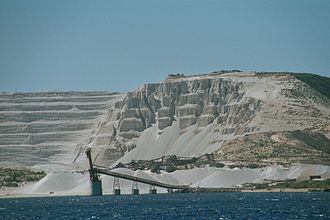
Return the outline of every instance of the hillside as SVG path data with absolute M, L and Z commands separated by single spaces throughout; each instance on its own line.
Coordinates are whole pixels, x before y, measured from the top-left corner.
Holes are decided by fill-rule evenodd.
M 160 83 L 146 84 L 134 91 L 127 94 L 124 100 L 117 102 L 106 121 L 98 129 L 98 134 L 91 146 L 98 152 L 97 163 L 109 166 L 114 162 L 128 163 L 132 160 L 148 160 L 160 157 L 164 155 L 174 155 L 188 157 L 197 157 L 207 154 L 213 154 L 220 160 L 240 160 L 245 156 L 238 153 L 240 149 L 244 152 L 245 146 L 249 149 L 254 151 L 265 150 L 265 155 L 249 153 L 247 160 L 265 162 L 296 162 L 329 163 L 330 99 L 322 93 L 302 81 L 294 75 L 285 73 L 258 73 L 248 72 L 216 73 L 194 76 L 173 75 Z M 282 156 L 287 153 L 287 158 Z
M 330 98 L 330 78 L 313 74 L 303 73 L 290 73 L 292 74 L 297 78 L 305 83 L 315 90 L 322 94 L 328 98 Z
M 38 92 L 34 93 L 1 93 L 0 96 L 0 165 L 5 166 L 29 166 L 52 163 L 72 166 L 73 158 L 75 147 L 91 136 L 99 121 L 107 117 L 108 110 L 121 95 L 108 92 Z
M 319 175 L 330 178 L 330 117 L 329 78 L 310 74 L 278 73 L 264 73 L 233 71 L 221 71 L 208 74 L 189 76 L 178 74 L 172 74 L 162 82 L 146 84 L 129 93 L 87 92 L 1 93 L 0 98 L 0 145 L 2 152 L 0 156 L 1 166 L 25 166 L 45 171 L 49 174 L 36 185 L 23 193 L 44 193 L 58 189 L 62 192 L 76 193 L 84 190 L 88 181 L 87 173 L 68 173 L 76 171 L 85 172 L 88 167 L 84 150 L 91 146 L 94 163 L 102 166 L 113 167 L 124 164 L 134 164 L 142 170 L 133 171 L 119 167 L 120 171 L 148 178 L 164 180 L 175 183 L 184 183 L 199 186 L 225 187 L 238 185 L 248 182 L 260 182 L 267 178 L 274 179 L 306 178 L 310 175 Z M 161 169 L 162 173 L 158 175 L 149 172 L 155 159 L 174 155 L 197 163 L 174 167 L 175 163 Z M 106 177 L 106 185 L 111 187 L 112 180 Z M 239 166 L 239 170 L 232 169 Z

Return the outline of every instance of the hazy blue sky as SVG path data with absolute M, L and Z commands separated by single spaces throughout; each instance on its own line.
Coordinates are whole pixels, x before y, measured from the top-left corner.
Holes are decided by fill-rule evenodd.
M 119 0 L 115 1 L 105 0 L 0 0 L 0 91 L 83 90 L 96 90 L 129 91 L 143 83 L 160 81 L 166 77 L 168 73 L 204 73 L 224 69 L 238 69 L 247 70 L 313 72 L 330 77 L 330 1 L 324 0 L 199 0 Z

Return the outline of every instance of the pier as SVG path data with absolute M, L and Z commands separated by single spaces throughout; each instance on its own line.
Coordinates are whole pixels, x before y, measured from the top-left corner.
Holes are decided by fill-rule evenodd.
M 184 191 L 189 189 L 189 185 L 175 185 L 171 184 L 143 178 L 115 172 L 108 168 L 99 166 L 93 165 L 91 155 L 91 149 L 87 148 L 85 152 L 87 156 L 89 163 L 89 170 L 90 178 L 92 189 L 91 195 L 99 196 L 102 195 L 102 182 L 98 174 L 108 175 L 114 177 L 114 181 L 113 190 L 114 195 L 120 195 L 120 188 L 119 179 L 123 179 L 132 181 L 132 194 L 136 195 L 140 193 L 139 192 L 138 183 L 150 184 L 150 191 L 149 189 L 150 194 L 156 194 L 157 192 L 155 187 L 159 187 L 166 188 L 170 194 L 174 190 L 180 190 Z

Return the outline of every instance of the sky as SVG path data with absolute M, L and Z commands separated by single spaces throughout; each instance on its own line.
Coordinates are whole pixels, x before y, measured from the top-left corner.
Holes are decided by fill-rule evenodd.
M 238 69 L 248 71 L 277 71 L 310 72 L 330 77 L 330 0 L 172 0 L 116 0 L 0 0 L 0 91 L 12 92 L 29 91 L 66 91 L 79 90 L 83 91 L 102 90 L 123 92 L 132 90 L 145 83 L 162 81 L 171 73 L 195 74 L 227 69 Z

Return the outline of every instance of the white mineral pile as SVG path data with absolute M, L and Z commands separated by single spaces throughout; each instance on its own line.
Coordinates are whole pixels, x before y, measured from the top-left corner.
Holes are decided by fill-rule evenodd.
M 208 188 L 225 187 L 239 187 L 246 183 L 261 183 L 267 180 L 275 181 L 293 179 L 303 180 L 308 179 L 310 175 L 317 175 L 330 177 L 330 166 L 316 165 L 297 164 L 289 168 L 276 165 L 260 169 L 247 169 L 249 168 L 239 169 L 217 168 L 212 167 L 196 168 L 189 170 L 178 170 L 171 173 L 163 172 L 160 174 L 151 173 L 150 171 L 142 171 L 140 170 L 134 171 L 122 168 L 115 169 L 114 171 L 160 182 L 175 184 L 185 184 L 194 187 L 204 187 Z M 72 172 L 60 173 L 52 172 L 37 183 L 16 190 L 11 194 L 18 195 L 85 195 L 90 193 L 90 182 L 87 174 Z M 103 190 L 104 194 L 113 194 L 113 177 L 101 175 Z M 120 186 L 122 194 L 130 194 L 132 187 L 132 181 L 120 180 Z M 138 186 L 141 194 L 149 193 L 150 186 L 139 182 Z M 158 193 L 165 193 L 166 189 L 156 187 Z

